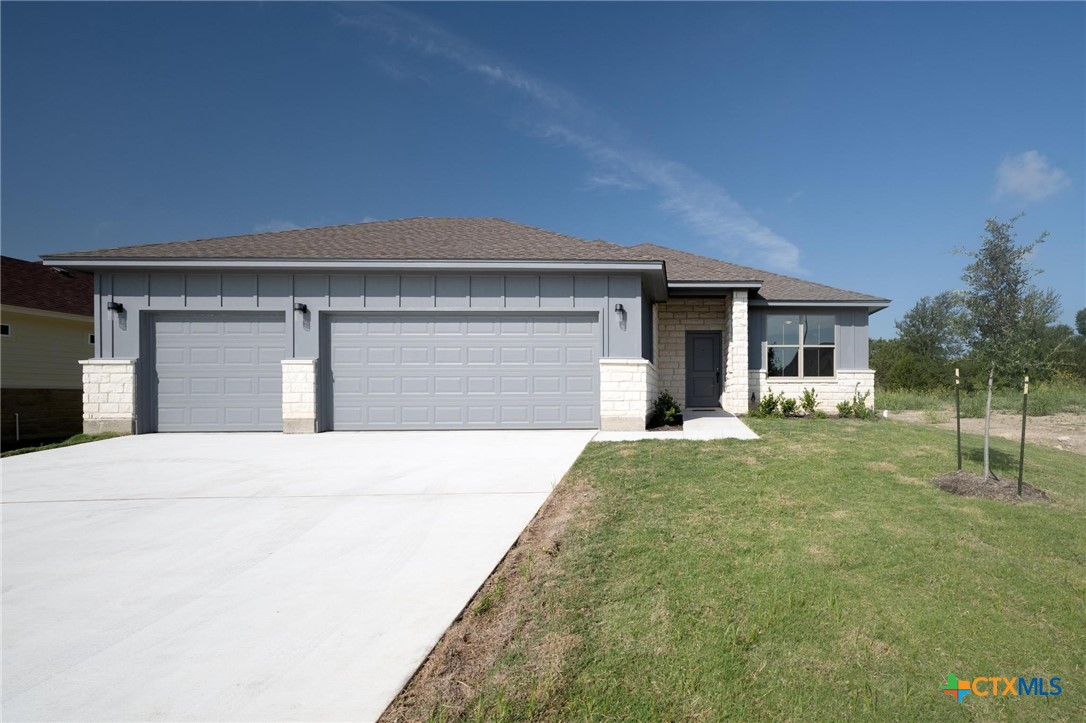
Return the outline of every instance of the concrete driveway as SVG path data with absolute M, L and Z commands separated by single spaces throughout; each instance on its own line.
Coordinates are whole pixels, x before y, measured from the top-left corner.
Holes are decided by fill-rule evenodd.
M 592 430 L 529 432 L 377 432 L 287 436 L 275 434 L 153 435 L 118 439 L 3 459 L 3 716 L 5 720 L 375 720 L 489 574 L 593 435 Z

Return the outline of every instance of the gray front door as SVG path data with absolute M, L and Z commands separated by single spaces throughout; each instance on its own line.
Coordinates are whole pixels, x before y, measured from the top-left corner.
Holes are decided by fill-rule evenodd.
M 600 338 L 596 313 L 395 313 L 339 313 L 328 321 L 332 426 L 336 430 L 404 429 L 589 428 L 598 427 Z
M 721 387 L 721 331 L 710 332 L 687 332 L 686 341 L 686 407 L 716 407 L 720 405 Z
M 282 429 L 282 383 L 281 360 L 287 357 L 286 323 L 284 313 L 236 312 L 184 312 L 158 314 L 154 319 L 154 363 L 152 384 L 158 432 L 227 431 L 278 431 Z

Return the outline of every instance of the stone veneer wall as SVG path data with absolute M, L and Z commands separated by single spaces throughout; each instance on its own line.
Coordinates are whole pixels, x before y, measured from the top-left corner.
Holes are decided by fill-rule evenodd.
M 83 387 L 83 431 L 87 434 L 110 432 L 121 434 L 131 434 L 135 433 L 136 409 L 136 361 L 131 359 L 81 359 Z
M 606 359 L 600 359 L 600 429 L 606 431 L 636 431 L 645 429 L 647 416 L 656 395 L 657 371 L 653 364 L 643 359 Z
M 315 433 L 317 429 L 317 359 L 286 359 L 281 361 L 282 367 L 282 402 L 283 432 L 288 433 Z
M 748 345 L 749 313 L 748 304 L 748 294 L 746 290 L 735 290 L 728 303 L 729 323 L 726 331 L 724 387 L 721 400 L 723 409 L 734 414 L 747 414 L 749 404 Z
M 869 369 L 861 370 L 838 370 L 835 378 L 821 378 L 798 380 L 786 380 L 782 378 L 768 378 L 764 370 L 750 370 L 749 381 L 750 392 L 755 400 L 759 400 L 763 394 L 770 390 L 775 394 L 784 393 L 786 397 L 794 398 L 799 402 L 804 388 L 813 388 L 816 392 L 819 404 L 818 408 L 828 414 L 836 414 L 836 404 L 843 401 L 851 401 L 857 390 L 862 397 L 865 392 L 870 392 L 867 402 L 868 407 L 874 408 L 874 371 Z
M 728 328 L 727 307 L 724 299 L 690 299 L 674 298 L 665 303 L 658 305 L 656 335 L 658 342 L 656 357 L 660 391 L 668 391 L 681 407 L 685 407 L 686 331 L 721 331 L 723 345 Z
M 746 291 L 738 290 L 729 298 L 697 299 L 673 299 L 664 304 L 653 305 L 657 320 L 656 333 L 658 344 L 656 353 L 660 389 L 668 391 L 685 408 L 686 332 L 691 331 L 705 331 L 720 330 L 722 334 L 723 374 L 724 387 L 720 402 L 724 409 L 735 414 L 745 414 L 748 410 L 749 391 L 748 384 L 748 300 Z

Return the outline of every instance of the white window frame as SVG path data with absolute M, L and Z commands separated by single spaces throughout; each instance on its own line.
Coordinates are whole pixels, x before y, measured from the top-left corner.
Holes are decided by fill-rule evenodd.
M 837 376 L 840 344 L 838 319 L 836 313 L 817 312 L 813 313 L 803 312 L 779 312 L 767 312 L 765 318 L 765 339 L 763 357 L 763 363 L 766 374 L 767 380 L 800 381 L 808 381 L 815 382 L 820 381 L 835 380 Z M 834 332 L 834 343 L 832 347 L 820 345 L 810 345 L 809 348 L 833 349 L 833 374 L 828 376 L 809 376 L 804 374 L 804 362 L 803 358 L 804 346 L 803 341 L 807 316 L 828 316 L 833 320 Z M 771 344 L 768 338 L 769 319 L 773 316 L 799 316 L 798 344 Z M 770 347 L 789 348 L 797 348 L 797 362 L 799 374 L 795 376 L 772 376 L 768 360 Z

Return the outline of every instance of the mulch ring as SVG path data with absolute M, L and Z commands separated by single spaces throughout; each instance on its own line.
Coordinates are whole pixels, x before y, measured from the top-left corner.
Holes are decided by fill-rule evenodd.
M 1021 498 L 1017 493 L 1017 479 L 992 477 L 986 480 L 983 475 L 973 472 L 960 470 L 942 475 L 933 480 L 933 484 L 946 492 L 967 497 L 976 497 L 1014 503 L 1023 501 L 1048 503 L 1053 500 L 1043 491 L 1023 482 Z

